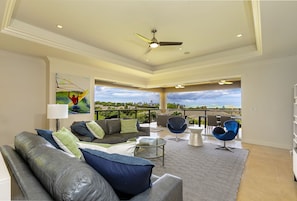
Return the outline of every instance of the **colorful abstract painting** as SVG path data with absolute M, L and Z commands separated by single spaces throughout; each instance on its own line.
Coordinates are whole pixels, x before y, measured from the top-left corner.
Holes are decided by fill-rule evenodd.
M 90 84 L 89 78 L 71 75 L 57 73 L 56 76 L 56 103 L 59 104 L 68 104 L 69 112 L 71 114 L 91 113 L 90 112 L 90 105 L 89 86 L 89 82 Z

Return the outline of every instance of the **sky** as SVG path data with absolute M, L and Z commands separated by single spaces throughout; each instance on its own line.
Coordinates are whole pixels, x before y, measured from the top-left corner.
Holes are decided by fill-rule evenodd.
M 221 90 L 201 91 L 191 92 L 169 93 L 167 95 L 167 103 L 173 103 L 187 106 L 188 107 L 207 106 L 208 108 L 221 107 L 229 107 L 241 108 L 241 89 L 236 88 L 236 89 Z M 140 102 L 145 103 L 159 103 L 159 93 L 148 92 L 137 90 L 132 90 L 102 86 L 96 86 L 95 91 L 95 101 L 108 102 L 132 102 L 136 103 Z

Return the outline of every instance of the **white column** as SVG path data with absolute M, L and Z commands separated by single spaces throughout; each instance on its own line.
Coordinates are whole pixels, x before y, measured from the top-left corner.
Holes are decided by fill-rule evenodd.
M 159 108 L 163 114 L 164 113 L 167 111 L 167 95 L 164 89 L 160 92 L 160 104 Z

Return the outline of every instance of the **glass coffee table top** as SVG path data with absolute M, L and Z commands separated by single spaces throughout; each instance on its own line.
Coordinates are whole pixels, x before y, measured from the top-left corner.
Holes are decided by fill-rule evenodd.
M 152 137 L 140 137 L 136 139 L 136 143 L 135 156 L 144 158 L 149 159 L 153 159 L 161 157 L 162 159 L 162 164 L 164 167 L 164 162 L 165 148 L 166 140 L 162 139 L 164 138 Z

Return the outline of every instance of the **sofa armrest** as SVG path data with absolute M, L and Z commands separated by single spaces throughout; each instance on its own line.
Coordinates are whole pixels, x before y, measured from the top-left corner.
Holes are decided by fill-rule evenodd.
M 163 176 L 158 179 L 153 183 L 151 188 L 135 196 L 130 200 L 132 201 L 182 201 L 183 199 L 182 182 L 181 178 L 175 176 L 170 174 L 164 174 Z
M 147 127 L 142 127 L 140 126 L 138 130 L 143 132 L 147 135 L 145 136 L 150 136 L 150 127 L 149 126 Z

